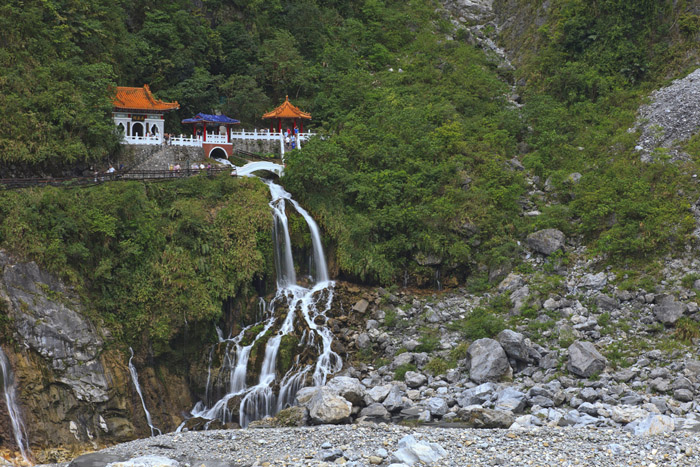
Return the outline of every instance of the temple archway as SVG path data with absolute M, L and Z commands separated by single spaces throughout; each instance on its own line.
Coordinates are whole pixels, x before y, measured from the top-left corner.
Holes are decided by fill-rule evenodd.
M 136 136 L 143 137 L 144 135 L 144 128 L 142 123 L 137 122 L 132 123 L 131 134 L 132 136 Z
M 211 158 L 219 158 L 228 159 L 228 155 L 226 151 L 222 148 L 220 147 L 215 147 L 210 151 L 209 156 Z
M 122 135 L 126 135 L 126 131 L 124 126 L 123 123 L 119 123 L 117 126 L 117 128 L 118 132 Z
M 158 127 L 154 124 L 151 129 L 151 131 L 150 131 L 152 135 L 157 135 L 158 133 Z

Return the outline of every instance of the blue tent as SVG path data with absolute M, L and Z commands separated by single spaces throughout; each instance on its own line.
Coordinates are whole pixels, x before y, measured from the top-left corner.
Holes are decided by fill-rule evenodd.
M 241 121 L 234 119 L 230 118 L 224 115 L 212 115 L 208 114 L 198 113 L 196 116 L 191 118 L 182 120 L 182 124 L 203 123 L 228 124 L 239 124 Z

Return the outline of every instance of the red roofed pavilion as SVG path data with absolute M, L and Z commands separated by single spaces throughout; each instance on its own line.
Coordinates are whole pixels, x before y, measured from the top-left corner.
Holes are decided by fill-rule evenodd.
M 301 126 L 300 130 L 303 134 L 303 119 L 311 120 L 311 114 L 302 111 L 297 107 L 290 103 L 287 95 L 285 102 L 275 109 L 267 113 L 262 116 L 263 119 L 278 119 L 278 132 L 282 132 L 282 127 L 281 123 L 282 119 L 293 119 L 293 128 L 297 128 L 297 118 Z M 274 133 L 273 121 L 271 121 L 271 126 L 270 130 Z
M 142 87 L 117 87 L 113 99 L 113 119 L 116 126 L 121 128 L 127 142 L 140 142 L 146 137 L 161 139 L 164 131 L 164 112 L 180 109 L 178 102 L 165 102 L 154 97 L 147 84 Z

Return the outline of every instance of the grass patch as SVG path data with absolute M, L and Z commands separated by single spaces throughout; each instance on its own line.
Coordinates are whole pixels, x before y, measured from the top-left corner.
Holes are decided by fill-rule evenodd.
M 397 367 L 394 373 L 394 379 L 398 381 L 405 381 L 405 374 L 409 371 L 416 371 L 417 367 L 411 363 L 407 363 Z
M 681 317 L 676 324 L 674 332 L 674 337 L 682 342 L 686 344 L 691 344 L 694 339 L 700 338 L 700 323 L 697 322 L 687 317 Z
M 426 365 L 425 369 L 434 376 L 444 374 L 451 368 L 456 368 L 456 362 L 448 362 L 443 359 L 438 357 L 433 359 Z
M 473 340 L 484 338 L 490 338 L 495 336 L 507 327 L 503 318 L 482 308 L 475 308 L 468 316 L 463 319 L 455 321 L 447 326 L 449 329 L 460 332 L 466 339 Z

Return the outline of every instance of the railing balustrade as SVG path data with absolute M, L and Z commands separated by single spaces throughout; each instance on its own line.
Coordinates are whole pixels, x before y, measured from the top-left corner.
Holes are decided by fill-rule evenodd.
M 179 136 L 171 135 L 167 141 L 160 135 L 138 136 L 124 136 L 122 142 L 125 144 L 131 144 L 154 145 L 166 144 L 178 146 L 186 146 L 201 147 L 204 140 L 203 136 L 188 136 L 181 134 Z M 268 130 L 259 130 L 255 129 L 252 131 L 241 130 L 231 132 L 230 142 L 238 140 L 282 141 L 285 137 L 285 133 L 272 132 Z M 213 144 L 224 144 L 229 143 L 227 135 L 218 133 L 210 133 L 208 132 L 206 136 L 206 142 Z M 301 141 L 308 141 L 308 139 L 316 135 L 316 133 L 307 132 L 294 135 Z

